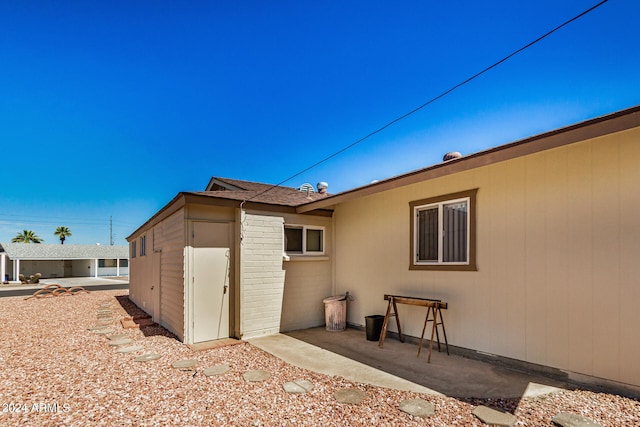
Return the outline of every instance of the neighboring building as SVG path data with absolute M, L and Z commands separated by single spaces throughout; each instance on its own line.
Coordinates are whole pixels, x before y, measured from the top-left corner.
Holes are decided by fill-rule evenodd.
M 27 278 L 37 273 L 41 274 L 43 278 L 77 277 L 128 276 L 128 246 L 75 245 L 20 243 L 0 243 L 0 278 L 6 278 L 11 281 L 19 281 L 19 274 L 23 274 Z
M 204 193 L 181 193 L 128 238 L 133 252 L 145 247 L 146 256 L 132 257 L 131 298 L 187 343 L 230 335 L 243 338 L 324 324 L 322 298 L 348 291 L 355 299 L 349 303 L 347 322 L 362 326 L 366 315 L 385 313 L 384 293 L 442 299 L 450 304 L 445 314 L 448 343 L 467 349 L 559 369 L 576 376 L 640 389 L 640 342 L 637 338 L 640 312 L 640 107 L 633 108 L 460 158 L 335 195 L 326 195 L 278 187 L 233 180 L 213 179 Z M 425 313 L 414 307 L 401 306 L 404 334 L 420 335 Z

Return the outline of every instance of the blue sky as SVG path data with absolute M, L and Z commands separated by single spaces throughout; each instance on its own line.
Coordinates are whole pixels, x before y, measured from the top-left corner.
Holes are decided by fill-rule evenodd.
M 74 232 L 66 243 L 109 244 L 109 220 L 112 216 L 115 244 L 127 244 L 124 238 L 181 191 L 203 190 L 212 175 L 277 184 L 457 84 L 590 7 L 598 1 L 402 1 L 120 1 L 0 1 L 0 155 L 3 163 L 0 191 L 0 241 L 8 241 L 24 228 L 33 230 L 48 243 L 58 243 L 53 230 L 63 224 Z M 640 34 L 637 30 L 640 1 L 612 0 L 470 83 L 344 153 L 286 183 L 292 187 L 325 180 L 334 193 L 437 163 L 445 152 L 454 150 L 467 154 L 640 104 Z

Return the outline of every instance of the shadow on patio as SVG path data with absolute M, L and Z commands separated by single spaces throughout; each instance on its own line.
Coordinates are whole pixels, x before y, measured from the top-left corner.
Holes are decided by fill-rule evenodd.
M 576 385 L 571 385 L 560 377 L 561 373 L 551 376 L 517 370 L 497 363 L 472 359 L 458 354 L 456 349 L 450 346 L 451 355 L 447 356 L 443 342 L 442 352 L 438 352 L 435 342 L 431 362 L 427 364 L 428 340 L 426 340 L 420 356 L 416 357 L 418 345 L 410 342 L 401 343 L 398 339 L 388 335 L 384 343 L 384 347 L 380 348 L 377 341 L 367 341 L 364 331 L 352 328 L 339 332 L 328 332 L 322 327 L 284 333 L 289 336 L 351 359 L 449 396 L 465 400 L 482 399 L 505 399 L 514 400 L 514 408 L 523 396 L 530 396 L 550 392 L 555 388 L 574 389 Z

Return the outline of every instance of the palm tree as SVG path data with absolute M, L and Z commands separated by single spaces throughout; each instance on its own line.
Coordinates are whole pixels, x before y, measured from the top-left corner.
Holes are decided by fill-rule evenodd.
M 70 229 L 64 226 L 59 226 L 54 233 L 54 235 L 59 237 L 61 244 L 64 244 L 66 237 L 72 236 Z
M 23 230 L 23 232 L 16 235 L 11 241 L 13 243 L 42 243 L 43 239 L 39 237 L 31 230 Z

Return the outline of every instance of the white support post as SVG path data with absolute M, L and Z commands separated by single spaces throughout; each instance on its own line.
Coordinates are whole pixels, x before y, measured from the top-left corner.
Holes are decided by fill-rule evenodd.
M 116 276 L 119 277 L 120 275 L 120 260 L 118 257 L 116 260 Z
M 14 275 L 13 279 L 16 281 L 20 280 L 19 279 L 20 265 L 20 259 L 16 259 L 14 263 Z
M 98 259 L 94 259 L 94 277 L 97 278 L 98 276 Z
M 5 281 L 6 269 L 6 255 L 5 253 L 1 253 L 0 256 L 0 281 L 4 282 Z

